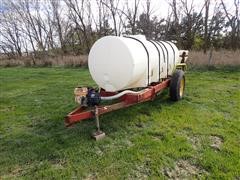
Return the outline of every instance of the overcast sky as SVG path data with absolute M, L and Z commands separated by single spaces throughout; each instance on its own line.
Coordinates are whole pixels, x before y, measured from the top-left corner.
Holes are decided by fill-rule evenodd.
M 162 17 L 166 17 L 168 14 L 169 6 L 169 2 L 173 1 L 171 0 L 151 0 L 152 4 L 152 8 L 154 12 L 155 15 Z M 189 7 L 190 7 L 192 3 L 195 10 L 198 11 L 203 7 L 205 0 L 188 0 L 186 1 L 188 6 Z M 233 11 L 234 5 L 234 0 L 223 0 L 226 5 L 228 10 Z M 212 14 L 214 7 L 214 6 L 216 2 L 220 3 L 222 1 L 218 0 L 211 0 L 210 7 L 210 14 Z M 129 0 L 129 2 L 134 2 L 134 0 Z M 143 5 L 141 5 L 142 7 L 140 8 L 143 8 Z M 144 4 L 144 0 L 142 1 Z
M 173 0 L 151 0 L 152 9 L 155 15 L 163 17 L 166 17 L 168 13 L 169 8 L 169 4 L 167 4 Z M 198 10 L 202 8 L 204 3 L 204 0 L 187 0 L 187 3 L 189 7 L 192 3 L 193 1 L 194 9 Z M 225 3 L 228 9 L 233 10 L 233 6 L 234 0 L 224 0 Z M 4 5 L 3 7 L 3 2 L 6 1 L 6 2 L 9 0 L 0 0 L 0 11 L 6 10 L 5 9 Z M 146 1 L 147 0 L 141 0 L 141 3 L 139 9 L 140 11 L 144 9 L 144 5 Z M 134 0 L 125 0 L 120 0 L 120 3 L 124 4 L 127 1 L 130 3 L 128 4 L 134 3 Z M 211 0 L 212 9 L 215 2 L 220 2 L 220 0 Z M 43 3 L 47 1 L 45 0 L 38 0 L 38 1 Z M 89 0 L 92 1 L 94 4 L 95 0 L 94 0 Z M 19 0 L 12 0 L 15 1 L 21 1 Z M 63 0 L 59 0 L 57 1 L 61 1 Z M 37 0 L 32 0 L 35 1 Z M 78 1 L 81 2 L 80 0 Z M 186 0 L 182 0 L 184 1 Z

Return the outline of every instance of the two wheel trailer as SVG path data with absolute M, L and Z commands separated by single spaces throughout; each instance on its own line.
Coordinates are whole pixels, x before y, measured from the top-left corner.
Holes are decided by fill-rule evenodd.
M 139 91 L 132 91 L 128 90 L 115 92 L 108 92 L 103 89 L 97 90 L 97 89 L 82 87 L 76 88 L 74 92 L 75 94 L 75 100 L 79 103 L 79 107 L 78 107 L 73 111 L 68 114 L 65 119 L 65 125 L 68 127 L 74 124 L 83 120 L 91 118 L 95 118 L 97 131 L 93 133 L 93 137 L 98 140 L 104 137 L 105 133 L 100 129 L 99 116 L 109 112 L 124 108 L 140 103 L 152 100 L 156 97 L 159 92 L 169 87 L 169 92 L 171 100 L 176 101 L 181 100 L 184 94 L 185 84 L 185 77 L 184 72 L 186 68 L 186 63 L 177 64 L 176 69 L 172 75 L 164 79 L 160 82 L 156 82 L 152 83 L 147 87 Z M 102 104 L 102 101 L 109 100 L 113 100 L 114 98 L 114 103 L 109 105 Z

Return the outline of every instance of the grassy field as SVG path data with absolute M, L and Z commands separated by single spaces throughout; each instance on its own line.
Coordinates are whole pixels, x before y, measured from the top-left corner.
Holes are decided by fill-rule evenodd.
M 186 75 L 187 83 L 185 98 L 181 101 L 174 103 L 169 100 L 167 91 L 164 92 L 152 102 L 148 102 L 107 114 L 100 118 L 103 131 L 107 134 L 106 138 L 97 142 L 91 139 L 90 134 L 95 128 L 93 120 L 84 121 L 71 128 L 64 128 L 64 116 L 76 106 L 73 95 L 73 88 L 79 85 L 94 85 L 87 69 L 41 68 L 0 68 L 0 179 L 11 179 L 15 178 L 32 179 L 48 178 L 61 179 L 106 179 L 187 178 L 240 179 L 240 174 L 240 78 L 240 68 L 233 69 L 197 70 L 188 71 Z

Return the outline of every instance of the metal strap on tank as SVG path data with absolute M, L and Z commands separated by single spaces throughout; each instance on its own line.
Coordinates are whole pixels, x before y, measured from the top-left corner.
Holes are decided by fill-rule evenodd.
M 164 46 L 162 47 L 164 47 L 167 53 L 167 75 L 168 77 L 168 73 L 169 69 L 168 70 L 169 64 L 169 56 L 168 51 L 165 45 L 164 45 L 165 44 L 161 42 L 161 41 L 158 42 L 162 45 Z
M 147 40 L 150 42 L 154 45 L 157 50 L 159 59 L 159 82 L 160 80 L 160 61 L 161 57 L 160 52 L 154 41 L 150 40 Z
M 173 62 L 174 60 L 174 66 L 175 64 L 175 51 L 172 45 L 169 41 L 166 41 L 167 44 L 169 44 L 173 51 L 174 57 Z
M 160 43 L 156 41 L 155 41 L 159 46 L 161 49 L 163 53 L 164 60 L 164 64 L 166 61 L 165 53 Z
M 147 54 L 147 59 L 148 63 L 147 61 L 148 67 L 148 74 L 147 72 L 148 76 L 148 83 L 147 83 L 149 86 L 149 77 L 150 77 L 149 73 L 150 69 L 149 71 L 150 67 L 149 69 L 150 62 L 149 53 L 146 47 L 142 41 L 136 38 L 129 36 L 123 36 L 123 37 L 132 39 L 138 41 L 140 43 L 141 43 L 145 50 Z

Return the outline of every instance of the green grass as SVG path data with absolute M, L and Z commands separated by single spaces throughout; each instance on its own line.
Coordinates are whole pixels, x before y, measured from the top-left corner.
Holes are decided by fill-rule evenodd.
M 29 179 L 52 178 L 58 179 L 62 178 L 66 179 L 75 178 L 80 179 L 85 178 L 114 179 L 165 178 L 172 177 L 166 171 L 177 172 L 175 165 L 180 161 L 184 161 L 190 164 L 196 173 L 192 172 L 186 167 L 180 167 L 181 177 L 223 179 L 240 179 L 240 83 L 239 79 L 240 73 L 239 68 L 233 69 L 217 69 L 209 71 L 203 69 L 187 72 L 186 76 L 187 80 L 185 98 L 181 101 L 175 103 L 170 101 L 166 90 L 153 101 L 141 104 L 107 114 L 100 117 L 102 128 L 107 135 L 105 139 L 97 142 L 91 139 L 90 133 L 95 130 L 95 124 L 92 119 L 83 121 L 72 128 L 64 128 L 64 116 L 75 107 L 73 92 L 74 87 L 81 85 L 94 85 L 87 69 L 41 68 L 0 68 L 0 179 L 10 179 L 17 178 Z M 219 148 L 212 148 L 211 136 L 217 136 L 222 142 Z

